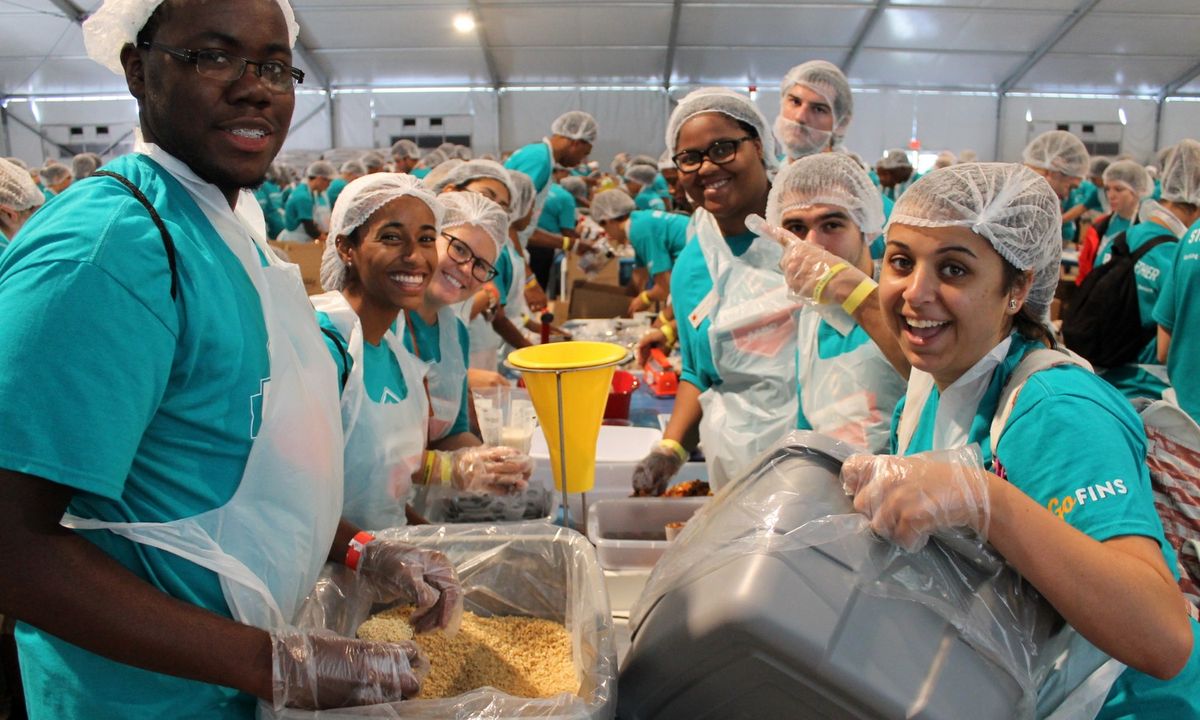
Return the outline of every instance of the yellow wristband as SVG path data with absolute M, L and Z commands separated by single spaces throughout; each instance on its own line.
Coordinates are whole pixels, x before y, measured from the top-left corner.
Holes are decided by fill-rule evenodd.
M 671 450 L 682 463 L 686 463 L 690 455 L 680 443 L 674 440 L 666 438 L 660 439 L 660 446 Z
M 530 276 L 527 281 L 525 285 L 526 288 L 530 288 L 539 287 L 539 284 L 536 276 Z
M 651 299 L 646 291 L 642 291 L 637 297 L 644 303 L 648 305 L 653 304 Z
M 436 455 L 435 451 L 429 450 L 424 453 L 423 464 L 423 474 L 422 472 L 423 484 L 427 485 L 431 483 L 431 479 L 433 472 Z
M 864 278 L 859 284 L 851 293 L 842 304 L 842 308 L 851 316 L 865 300 L 879 285 L 872 278 Z
M 666 309 L 662 310 L 657 317 L 657 321 L 662 325 L 666 325 L 670 322 L 666 316 Z
M 848 264 L 844 262 L 839 262 L 829 269 L 818 281 L 814 289 L 813 296 L 813 300 L 820 304 L 822 295 L 824 291 L 832 279 L 839 273 L 849 268 Z
M 669 322 L 663 324 L 660 329 L 666 338 L 669 345 L 674 345 L 676 341 L 676 332 Z
M 563 244 L 562 248 L 564 252 L 569 252 L 570 246 L 571 241 L 569 236 L 562 236 Z
M 443 485 L 450 485 L 451 481 L 453 469 L 451 459 L 451 453 L 447 452 L 438 452 L 439 467 L 438 476 L 438 484 Z

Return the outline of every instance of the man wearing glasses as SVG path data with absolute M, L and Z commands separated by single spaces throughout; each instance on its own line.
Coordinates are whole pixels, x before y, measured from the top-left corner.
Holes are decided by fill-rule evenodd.
M 0 611 L 21 621 L 16 630 L 30 718 L 252 718 L 257 698 L 281 706 L 327 707 L 397 700 L 418 692 L 416 648 L 304 634 L 286 626 L 326 560 L 347 560 L 373 588 L 384 589 L 372 578 L 400 576 L 390 547 L 342 521 L 342 434 L 335 374 L 295 267 L 282 264 L 266 249 L 259 206 L 247 189 L 261 184 L 288 131 L 301 72 L 290 65 L 297 28 L 287 0 L 109 0 L 83 24 L 89 55 L 123 77 L 138 103 L 141 135 L 136 153 L 116 160 L 39 211 L 5 253 L 0 275 L 0 518 Z

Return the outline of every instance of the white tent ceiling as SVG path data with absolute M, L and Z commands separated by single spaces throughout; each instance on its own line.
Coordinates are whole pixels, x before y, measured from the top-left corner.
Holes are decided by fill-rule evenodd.
M 1200 0 L 845 0 L 786 2 L 620 0 L 480 0 L 435 2 L 412 0 L 293 0 L 302 29 L 297 64 L 310 73 L 307 87 L 330 89 L 370 87 L 604 85 L 776 85 L 788 68 L 806 59 L 823 58 L 845 67 L 854 85 L 862 87 L 1123 94 L 1150 96 L 1200 95 Z M 79 23 L 101 0 L 0 0 L 0 97 L 124 93 L 123 81 L 85 58 Z M 472 33 L 460 34 L 451 26 L 454 15 L 471 11 L 480 23 Z

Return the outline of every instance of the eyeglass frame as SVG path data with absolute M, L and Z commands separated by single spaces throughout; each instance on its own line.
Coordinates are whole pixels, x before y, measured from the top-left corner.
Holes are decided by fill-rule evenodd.
M 678 153 L 670 158 L 680 173 L 690 174 L 699 171 L 706 159 L 715 165 L 724 165 L 736 159 L 738 150 L 741 144 L 749 140 L 758 139 L 754 136 L 748 135 L 739 138 L 726 138 L 713 141 L 705 150 L 689 150 Z M 731 155 L 726 159 L 718 161 L 711 156 L 713 148 L 724 143 L 734 143 Z M 699 156 L 699 161 L 693 169 L 685 170 L 681 164 L 680 157 L 694 153 Z
M 447 255 L 454 264 L 461 266 L 469 262 L 471 263 L 470 273 L 474 279 L 482 283 L 490 282 L 498 275 L 498 271 L 493 264 L 489 263 L 481 258 L 461 239 L 443 230 L 442 235 L 448 239 Z M 455 243 L 460 244 L 468 255 L 463 259 L 456 259 L 451 249 L 455 247 Z M 481 268 L 489 275 L 485 278 L 481 278 L 475 273 L 476 268 Z
M 225 82 L 232 84 L 243 78 L 248 66 L 253 65 L 255 74 L 263 85 L 276 94 L 285 94 L 304 81 L 305 73 L 298 68 L 278 60 L 257 61 L 235 55 L 219 49 L 206 49 L 196 50 L 171 46 L 155 41 L 143 41 L 136 44 L 139 49 L 157 49 L 180 61 L 192 64 L 202 77 Z M 231 79 L 223 79 L 201 73 L 199 64 L 203 52 L 223 57 L 233 62 L 242 62 L 236 76 Z M 285 69 L 292 80 L 289 89 L 278 89 L 264 81 L 263 68 L 269 65 L 277 65 Z

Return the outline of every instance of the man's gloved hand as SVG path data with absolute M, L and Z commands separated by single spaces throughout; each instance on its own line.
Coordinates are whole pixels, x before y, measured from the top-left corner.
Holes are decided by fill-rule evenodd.
M 480 445 L 475 447 L 463 448 L 451 452 L 451 483 L 458 489 L 496 494 L 508 494 L 524 491 L 534 468 L 533 461 L 528 455 L 512 448 L 501 446 Z
M 437 628 L 453 633 L 457 631 L 463 611 L 463 592 L 455 568 L 446 556 L 439 552 L 388 539 L 373 539 L 364 546 L 357 570 L 360 581 L 369 588 L 372 601 L 384 603 L 399 601 L 414 604 L 417 608 L 410 621 L 415 631 L 421 633 Z
M 747 228 L 764 237 L 771 237 L 786 246 L 780 265 L 791 294 L 813 305 L 842 305 L 865 283 L 867 288 L 874 286 L 874 281 L 847 261 L 814 243 L 803 241 L 787 230 L 769 224 L 756 216 L 749 216 L 747 220 Z
M 273 705 L 276 712 L 286 707 L 311 710 L 359 706 L 397 701 L 415 696 L 429 671 L 429 661 L 416 644 L 410 641 L 391 643 L 350 639 L 330 634 L 311 634 L 288 627 L 271 631 L 273 671 Z
M 632 482 L 635 496 L 658 496 L 664 492 L 671 478 L 679 471 L 686 459 L 686 451 L 675 441 L 664 439 L 645 457 L 640 461 L 633 471 Z

